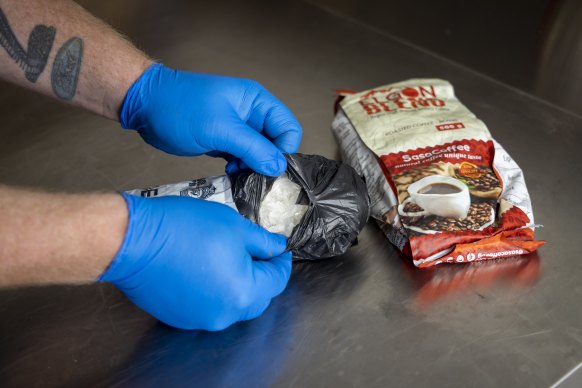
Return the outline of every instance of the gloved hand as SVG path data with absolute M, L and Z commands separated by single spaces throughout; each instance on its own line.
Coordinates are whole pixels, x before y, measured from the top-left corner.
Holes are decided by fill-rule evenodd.
M 285 252 L 286 238 L 269 232 L 240 215 L 225 205 L 209 201 L 183 197 L 142 198 L 123 193 L 129 209 L 129 223 L 124 242 L 117 256 L 99 280 L 113 283 L 137 305 L 164 323 L 178 328 L 220 330 L 238 321 L 252 319 L 264 313 L 272 298 L 283 292 L 291 273 L 291 252 Z
M 228 173 L 245 164 L 257 172 L 271 176 L 278 176 L 286 170 L 286 161 L 281 152 L 294 153 L 298 151 L 302 128 L 287 107 L 256 82 L 243 79 L 188 72 L 170 69 L 160 64 L 154 64 L 144 72 L 128 91 L 120 110 L 120 122 L 124 128 L 137 130 L 144 140 L 151 145 L 171 154 L 193 156 L 204 154 L 223 156 L 230 161 L 226 168 Z

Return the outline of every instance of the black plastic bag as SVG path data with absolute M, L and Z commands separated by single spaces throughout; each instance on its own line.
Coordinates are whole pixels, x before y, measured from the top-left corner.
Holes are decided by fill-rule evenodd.
M 294 228 L 287 247 L 292 251 L 294 260 L 316 260 L 336 256 L 344 253 L 356 240 L 359 233 L 365 225 L 370 214 L 370 201 L 365 183 L 352 167 L 344 163 L 327 159 L 319 155 L 286 154 L 288 178 L 303 189 L 296 203 L 310 206 L 298 225 Z M 253 172 L 243 172 L 230 176 L 234 201 L 240 213 L 258 224 L 260 204 L 277 178 L 269 177 Z

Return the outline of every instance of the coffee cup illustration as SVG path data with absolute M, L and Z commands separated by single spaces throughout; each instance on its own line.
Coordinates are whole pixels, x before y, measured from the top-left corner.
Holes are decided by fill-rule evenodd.
M 412 201 L 422 208 L 428 213 L 438 216 L 445 217 L 452 217 L 460 219 L 466 218 L 471 204 L 469 191 L 467 185 L 456 179 L 449 177 L 437 175 L 433 175 L 421 179 L 408 187 L 408 192 Z

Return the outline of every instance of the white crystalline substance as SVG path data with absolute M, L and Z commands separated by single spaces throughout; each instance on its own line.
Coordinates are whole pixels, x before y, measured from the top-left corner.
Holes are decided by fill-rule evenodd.
M 271 232 L 285 235 L 286 237 L 290 237 L 294 228 L 301 220 L 308 208 L 308 205 L 298 205 L 296 202 L 301 191 L 301 187 L 287 178 L 284 174 L 274 182 L 270 192 L 266 195 L 261 204 L 259 211 L 259 224 Z

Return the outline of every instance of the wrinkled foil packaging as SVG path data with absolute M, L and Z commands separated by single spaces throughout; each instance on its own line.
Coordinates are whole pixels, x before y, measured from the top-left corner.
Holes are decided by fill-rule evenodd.
M 344 161 L 354 167 L 365 179 L 371 199 L 371 215 L 379 224 L 388 239 L 400 250 L 412 259 L 416 267 L 427 267 L 443 263 L 463 263 L 525 254 L 535 251 L 544 242 L 534 240 L 534 222 L 531 202 L 522 171 L 501 145 L 493 139 L 487 127 L 456 98 L 451 83 L 438 79 L 414 79 L 359 92 L 341 92 L 332 129 Z

